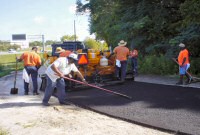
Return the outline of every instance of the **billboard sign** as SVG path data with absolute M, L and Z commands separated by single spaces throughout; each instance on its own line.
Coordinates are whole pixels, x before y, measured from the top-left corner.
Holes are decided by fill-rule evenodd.
M 26 34 L 12 34 L 12 40 L 26 40 Z

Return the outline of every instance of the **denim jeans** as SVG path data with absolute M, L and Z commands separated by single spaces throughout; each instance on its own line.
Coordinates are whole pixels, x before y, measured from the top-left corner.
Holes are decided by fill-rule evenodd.
M 38 81 L 37 83 L 38 69 L 34 66 L 26 66 L 25 68 L 27 72 L 27 73 L 30 77 L 30 74 L 32 79 L 33 85 L 33 93 L 36 93 L 38 89 Z M 24 88 L 25 92 L 29 92 L 29 83 L 28 83 L 24 81 Z
M 48 103 L 49 100 L 54 91 L 55 86 L 57 89 L 58 98 L 59 102 L 64 102 L 66 96 L 65 89 L 65 83 L 63 78 L 60 78 L 55 81 L 57 82 L 52 82 L 52 81 L 47 75 L 47 85 L 45 91 L 44 97 L 43 99 L 43 103 Z
M 126 76 L 126 75 L 127 61 L 120 61 L 121 65 L 121 67 L 120 68 L 116 66 L 116 77 L 119 77 L 119 72 L 121 68 L 121 81 L 124 81 Z
M 138 72 L 138 70 L 137 72 L 138 69 L 138 65 L 137 58 L 131 58 L 132 70 L 136 76 Z

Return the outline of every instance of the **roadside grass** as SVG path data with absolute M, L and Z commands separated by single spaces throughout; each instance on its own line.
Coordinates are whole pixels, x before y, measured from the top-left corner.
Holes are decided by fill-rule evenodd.
M 0 55 L 0 77 L 10 74 L 11 72 L 16 70 L 16 56 L 20 56 L 22 54 L 7 54 L 5 55 Z M 23 66 L 23 63 L 19 62 L 21 63 L 18 63 L 18 70 L 21 70 Z
M 0 135 L 9 135 L 9 132 L 8 131 L 3 129 L 0 127 Z
M 0 55 L 0 64 L 4 64 L 14 62 L 16 61 L 16 56 L 20 56 L 22 54 L 6 54 L 4 55 Z

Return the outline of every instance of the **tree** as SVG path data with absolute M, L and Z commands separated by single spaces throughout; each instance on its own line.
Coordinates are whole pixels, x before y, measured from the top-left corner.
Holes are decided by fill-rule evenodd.
M 75 41 L 75 35 L 65 35 L 60 38 L 60 39 L 62 42 L 65 41 Z M 77 35 L 76 37 L 76 41 L 78 39 Z
M 45 45 L 51 45 L 57 43 L 59 41 L 47 40 L 45 43 Z
M 43 45 L 44 44 L 40 41 L 32 41 L 34 42 L 30 42 L 29 45 L 31 47 L 35 46 L 39 46 L 42 47 Z
M 105 51 L 103 50 L 108 50 L 108 46 L 105 42 L 97 41 L 91 38 L 87 38 L 84 40 L 84 44 L 86 45 L 86 48 L 91 49 L 100 50 Z
M 149 54 L 158 55 L 167 55 L 170 57 L 174 55 L 177 50 L 177 45 L 181 42 L 188 44 L 188 46 L 197 57 L 200 53 L 200 48 L 198 47 L 200 40 L 200 9 L 200 1 L 198 0 L 136 0 L 95 0 L 88 0 L 88 3 L 83 4 L 81 0 L 77 0 L 77 12 L 82 14 L 89 10 L 90 12 L 90 34 L 95 33 L 98 40 L 104 40 L 114 48 L 121 39 L 128 41 L 128 47 L 137 46 L 140 51 L 144 56 Z
M 14 44 L 11 45 L 10 42 L 4 41 L 0 41 L 0 51 L 8 51 L 9 49 L 13 49 L 17 50 L 17 49 L 22 47 L 18 46 L 20 45 Z

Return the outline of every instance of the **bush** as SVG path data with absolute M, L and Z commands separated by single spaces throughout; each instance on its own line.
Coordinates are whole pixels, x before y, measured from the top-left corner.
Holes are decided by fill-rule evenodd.
M 167 75 L 176 74 L 178 71 L 178 67 L 171 59 L 167 58 L 164 56 L 156 57 L 158 56 L 147 56 L 145 57 L 139 57 L 139 66 L 138 64 L 139 71 L 140 73 L 149 74 L 163 75 Z
M 192 74 L 200 76 L 200 58 L 191 58 L 191 65 L 190 69 L 189 69 Z
M 156 57 L 158 56 L 148 56 L 144 57 L 139 57 L 139 63 L 138 68 L 140 73 L 148 74 L 165 75 L 171 75 L 178 74 L 179 72 L 178 65 L 169 58 L 168 58 L 164 56 Z M 188 72 L 190 72 L 195 76 L 199 76 L 200 74 L 200 58 L 191 58 L 191 66 L 189 70 L 191 70 Z

